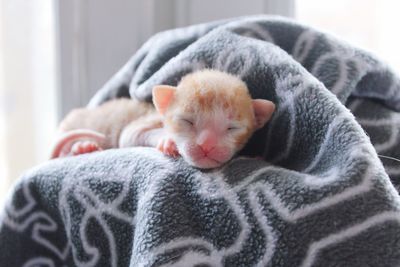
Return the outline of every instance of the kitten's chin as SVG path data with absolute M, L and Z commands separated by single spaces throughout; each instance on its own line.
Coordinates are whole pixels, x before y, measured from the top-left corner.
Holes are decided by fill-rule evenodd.
M 219 167 L 225 163 L 226 162 L 220 162 L 206 157 L 201 159 L 195 160 L 191 160 L 191 165 L 193 165 L 195 167 L 203 169 L 208 169 L 215 168 Z
M 203 169 L 208 169 L 215 168 L 219 167 L 223 165 L 231 159 L 231 157 L 224 157 L 223 159 L 217 158 L 219 159 L 215 159 L 211 157 L 204 156 L 200 157 L 196 156 L 197 157 L 184 156 L 184 159 L 191 165 L 198 168 Z

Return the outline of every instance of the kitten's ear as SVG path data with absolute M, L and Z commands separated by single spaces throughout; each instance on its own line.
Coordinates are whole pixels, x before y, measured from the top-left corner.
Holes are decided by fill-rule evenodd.
M 175 94 L 176 90 L 176 87 L 165 85 L 158 85 L 153 88 L 152 93 L 153 102 L 157 110 L 160 114 L 164 114 L 171 103 Z
M 272 102 L 267 100 L 261 99 L 254 99 L 256 100 L 252 100 L 252 104 L 254 112 L 256 123 L 256 127 L 257 129 L 262 128 L 265 124 L 270 119 L 272 115 L 275 110 L 275 104 Z

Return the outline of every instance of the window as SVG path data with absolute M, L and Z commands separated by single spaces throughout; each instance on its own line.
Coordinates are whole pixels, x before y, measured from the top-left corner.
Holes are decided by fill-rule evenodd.
M 0 203 L 8 186 L 24 171 L 48 158 L 50 142 L 53 138 L 56 125 L 56 74 L 55 45 L 54 2 L 50 0 L 35 1 L 15 0 L 0 0 L 0 137 Z
M 398 13 L 400 9 L 400 1 L 392 0 L 355 0 L 351 1 L 343 0 L 328 1 L 312 0 L 297 0 L 296 5 L 296 17 L 300 21 L 318 28 L 334 33 L 338 37 L 365 49 L 370 51 L 378 57 L 386 62 L 399 73 L 400 71 L 400 36 L 398 33 L 398 25 L 400 25 L 400 17 Z

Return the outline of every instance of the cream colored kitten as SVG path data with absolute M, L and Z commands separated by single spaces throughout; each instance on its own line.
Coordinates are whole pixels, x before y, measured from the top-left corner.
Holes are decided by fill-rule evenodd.
M 156 147 L 165 154 L 174 157 L 181 155 L 190 165 L 201 168 L 212 168 L 220 166 L 229 160 L 244 146 L 255 130 L 264 126 L 274 112 L 275 106 L 271 101 L 259 99 L 252 100 L 245 83 L 235 76 L 215 70 L 203 70 L 186 75 L 176 87 L 164 85 L 154 86 L 153 91 L 153 102 L 155 107 L 133 100 L 119 99 L 108 102 L 94 109 L 81 109 L 71 112 L 60 125 L 60 131 L 64 133 L 56 144 L 52 157 L 57 157 L 75 155 L 111 148 L 135 146 L 149 146 Z

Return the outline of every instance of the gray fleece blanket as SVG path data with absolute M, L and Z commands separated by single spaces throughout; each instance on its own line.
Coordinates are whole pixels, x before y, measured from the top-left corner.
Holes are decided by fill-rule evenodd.
M 388 158 L 379 159 L 379 155 L 399 158 L 400 102 L 400 80 L 389 68 L 369 54 L 327 34 L 289 20 L 275 17 L 259 16 L 222 21 L 163 32 L 152 37 L 91 101 L 90 107 L 115 97 L 130 96 L 146 101 L 150 100 L 152 86 L 159 84 L 176 84 L 184 74 L 201 68 L 213 68 L 239 75 L 247 84 L 253 97 L 269 99 L 276 103 L 277 109 L 270 123 L 255 134 L 239 156 L 220 168 L 209 171 L 202 171 L 188 166 L 183 160 L 167 158 L 153 148 L 136 148 L 113 150 L 64 159 L 52 160 L 26 173 L 15 186 L 0 219 L 0 266 L 280 266 L 400 266 L 400 199 L 395 187 L 400 185 L 400 164 Z

